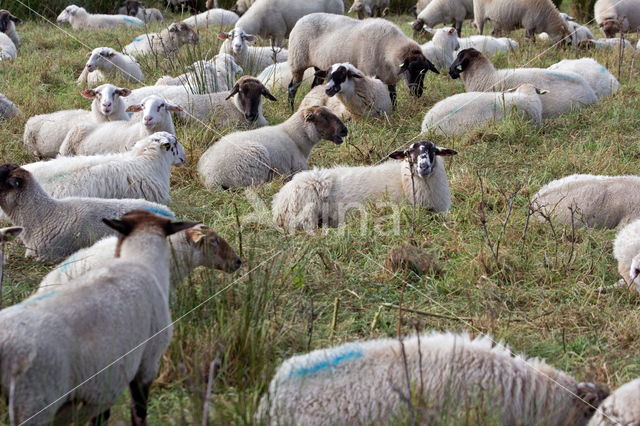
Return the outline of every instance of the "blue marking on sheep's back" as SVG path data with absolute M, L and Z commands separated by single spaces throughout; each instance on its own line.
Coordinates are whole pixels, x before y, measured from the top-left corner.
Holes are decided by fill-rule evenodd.
M 175 218 L 174 214 L 173 214 L 167 210 L 165 210 L 158 208 L 146 208 L 143 210 L 145 210 L 151 213 L 168 218 L 173 219 Z
M 76 255 L 74 254 L 64 263 L 60 266 L 60 272 L 66 272 L 66 271 L 71 265 L 71 264 L 75 262 Z
M 142 40 L 143 40 L 144 36 L 140 36 L 136 37 L 133 41 L 134 42 L 138 42 Z
M 25 305 L 35 303 L 53 296 L 57 293 L 55 290 L 51 290 L 41 295 L 32 297 L 28 299 L 13 306 Z
M 455 108 L 450 111 L 449 112 L 448 114 L 449 116 L 454 115 L 461 111 L 463 108 L 464 110 L 465 105 L 461 105 L 461 106 Z
M 330 357 L 311 365 L 307 367 L 302 367 L 294 370 L 290 373 L 289 378 L 296 377 L 294 376 L 303 377 L 309 375 L 315 374 L 323 370 L 336 367 L 343 362 L 360 358 L 364 355 L 361 350 L 352 350 L 333 357 Z
M 547 75 L 554 77 L 563 79 L 574 82 L 579 82 L 580 80 L 581 79 L 572 76 L 561 73 L 551 72 L 547 72 Z
M 130 23 L 137 26 L 142 26 L 142 24 L 136 20 L 126 17 L 122 19 L 124 20 L 123 21 Z

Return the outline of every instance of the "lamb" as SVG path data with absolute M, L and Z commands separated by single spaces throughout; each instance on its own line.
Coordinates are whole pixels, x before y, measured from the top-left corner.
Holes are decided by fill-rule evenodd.
M 279 425 L 362 424 L 391 424 L 407 413 L 409 401 L 413 401 L 421 415 L 420 424 L 440 424 L 442 419 L 466 419 L 471 412 L 475 419 L 485 417 L 495 424 L 585 425 L 597 406 L 607 395 L 606 389 L 592 383 L 578 382 L 570 376 L 538 359 L 513 354 L 509 348 L 487 336 L 472 338 L 468 334 L 434 333 L 395 339 L 383 339 L 348 343 L 289 358 L 279 366 L 270 384 L 268 392 L 262 397 L 257 415 L 259 424 Z
M 0 31 L 0 61 L 7 60 L 11 60 L 16 58 L 18 54 L 18 50 L 12 40 L 4 33 Z
M 29 172 L 15 164 L 5 164 L 0 167 L 0 208 L 14 225 L 26 228 L 20 237 L 26 248 L 26 257 L 35 257 L 40 261 L 51 261 L 65 257 L 82 248 L 90 245 L 102 237 L 115 233 L 101 222 L 102 217 L 117 217 L 131 210 L 138 209 L 149 211 L 167 217 L 173 218 L 173 213 L 165 206 L 144 200 L 125 199 L 119 200 L 109 199 L 73 197 L 58 199 L 52 198 Z
M 454 52 L 460 48 L 460 46 L 455 28 L 451 27 L 449 28 L 443 28 L 435 30 L 429 29 L 427 30 L 433 34 L 434 34 L 432 40 L 422 45 L 421 48 L 424 55 L 439 71 L 447 72 L 454 60 Z
M 479 35 L 483 33 L 484 25 L 486 20 L 491 20 L 494 26 L 492 36 L 524 27 L 526 37 L 535 41 L 535 34 L 546 32 L 556 44 L 568 36 L 568 27 L 551 0 L 474 0 L 474 16 Z
M 413 96 L 420 97 L 423 91 L 424 74 L 429 70 L 438 73 L 437 69 L 425 57 L 417 43 L 406 36 L 398 26 L 384 19 L 374 18 L 361 21 L 347 17 L 325 13 L 314 13 L 300 19 L 290 34 L 288 62 L 292 73 L 292 79 L 288 91 L 290 105 L 293 109 L 294 99 L 306 69 L 312 67 L 325 70 L 335 63 L 349 62 L 366 75 L 375 75 L 387 85 L 394 105 L 396 100 L 396 84 L 403 75 Z
M 78 124 L 70 130 L 60 147 L 60 155 L 92 155 L 106 153 L 114 153 L 126 151 L 134 145 L 138 140 L 158 132 L 167 132 L 175 135 L 175 129 L 170 112 L 182 111 L 181 107 L 172 104 L 157 95 L 147 96 L 140 104 L 128 106 L 126 112 L 143 112 L 140 121 L 99 123 L 101 124 L 89 123 Z
M 619 89 L 620 85 L 618 81 L 607 69 L 592 58 L 582 58 L 580 59 L 571 60 L 565 59 L 549 67 L 548 70 L 561 70 L 573 72 L 582 76 L 591 86 L 598 98 L 600 98 L 611 95 Z
M 15 24 L 22 21 L 8 11 L 3 9 L 4 10 L 0 10 L 0 33 L 4 33 L 8 37 L 10 38 L 14 45 L 16 49 L 20 46 L 20 39 L 16 29 Z
M 126 106 L 122 98 L 130 95 L 131 91 L 125 88 L 120 88 L 110 84 L 106 84 L 81 92 L 82 96 L 88 99 L 92 99 L 91 111 L 81 110 L 63 110 L 48 114 L 44 114 L 31 117 L 25 125 L 23 140 L 24 144 L 30 153 L 39 158 L 52 158 L 57 155 L 68 132 L 76 125 L 83 122 L 98 123 L 117 121 L 128 121 L 129 117 L 126 112 Z
M 568 43 L 575 47 L 579 47 L 580 43 L 586 40 L 595 40 L 594 36 L 591 32 L 588 27 L 580 25 L 575 22 L 567 21 L 565 19 L 569 33 L 569 38 Z M 538 34 L 538 39 L 545 41 L 551 41 L 550 36 L 545 32 Z M 560 15 L 566 15 L 565 13 Z
M 170 24 L 172 25 L 158 33 L 149 33 L 138 36 L 130 43 L 123 48 L 124 53 L 135 57 L 139 57 L 151 54 L 156 55 L 170 57 L 175 56 L 181 47 L 188 44 L 195 45 L 199 42 L 199 36 L 191 27 L 183 22 Z
M 462 26 L 465 19 L 473 19 L 474 15 L 474 0 L 432 0 L 426 6 L 418 15 L 416 20 L 412 25 L 414 31 L 421 31 L 424 27 L 431 28 L 439 24 L 450 24 L 455 27 L 459 36 L 462 36 Z
M 270 47 L 262 47 L 248 46 L 258 39 L 255 35 L 248 34 L 240 28 L 236 28 L 227 33 L 219 33 L 218 38 L 225 40 L 220 47 L 220 53 L 225 53 L 233 56 L 239 65 L 248 73 L 254 75 L 260 72 L 270 65 L 279 62 L 286 61 L 288 57 L 288 51 L 284 49 L 275 50 Z
M 515 50 L 519 46 L 518 42 L 512 39 L 504 37 L 500 38 L 496 38 L 491 36 L 474 35 L 472 36 L 458 39 L 459 49 L 456 53 L 456 55 L 462 50 L 473 48 L 479 51 L 489 57 L 501 52 L 510 52 Z
M 550 70 L 535 68 L 524 68 L 496 70 L 491 62 L 481 53 L 474 49 L 461 50 L 450 68 L 450 76 L 455 79 L 461 76 L 468 92 L 475 91 L 504 91 L 524 83 L 529 83 L 540 89 L 550 92 L 541 99 L 543 107 L 542 119 L 551 118 L 572 110 L 597 101 L 597 97 L 589 84 L 579 75 L 568 71 Z
M 447 98 L 435 104 L 425 115 L 422 125 L 422 132 L 433 132 L 446 136 L 458 136 L 476 128 L 481 127 L 492 121 L 501 121 L 513 111 L 520 113 L 539 127 L 542 121 L 542 103 L 539 95 L 544 95 L 546 91 L 538 89 L 532 85 L 526 83 L 504 93 L 496 92 L 469 92 L 455 95 Z
M 640 217 L 640 177 L 634 176 L 602 176 L 582 174 L 576 174 L 555 180 L 541 188 L 532 199 L 531 209 L 540 219 L 551 218 L 560 223 L 578 228 L 587 227 L 612 229 L 626 225 Z
M 125 55 L 115 51 L 114 49 L 106 47 L 99 47 L 92 50 L 87 56 L 89 58 L 82 72 L 77 81 L 79 85 L 85 85 L 94 86 L 108 80 L 118 77 L 124 78 L 135 83 L 141 83 L 144 78 L 140 65 L 133 56 Z
M 90 272 L 68 283 L 65 287 L 33 296 L 0 312 L 0 391 L 10 400 L 9 409 L 17 424 L 68 424 L 72 419 L 75 424 L 84 424 L 91 418 L 93 424 L 106 424 L 110 414 L 110 408 L 128 386 L 132 397 L 131 412 L 132 424 L 145 426 L 150 388 L 158 371 L 160 361 L 170 342 L 172 331 L 172 323 L 169 305 L 169 245 L 166 237 L 191 227 L 194 223 L 176 222 L 136 209 L 119 219 L 103 219 L 101 226 L 121 234 L 114 258 L 108 265 Z
M 7 119 L 11 119 L 23 116 L 23 114 L 17 106 L 3 94 L 0 93 L 0 122 Z
M 257 78 L 270 90 L 274 91 L 287 89 L 288 85 L 292 78 L 291 70 L 287 62 L 280 62 L 275 64 L 270 65 L 259 74 Z M 311 81 L 315 77 L 313 68 L 309 68 L 304 72 L 303 81 Z
M 233 133 L 225 136 L 207 150 L 200 159 L 198 165 L 198 172 L 205 186 L 211 190 L 216 190 L 255 185 L 271 181 L 276 175 L 287 175 L 307 169 L 307 159 L 313 147 L 322 139 L 330 140 L 337 144 L 341 144 L 348 133 L 346 126 L 325 107 L 313 107 L 295 113 L 287 120 L 281 124 L 254 130 Z
M 619 387 L 601 403 L 596 412 L 589 422 L 587 426 L 599 426 L 636 425 L 640 423 L 640 377 Z
M 240 16 L 244 15 L 247 11 L 257 0 L 237 0 L 230 10 L 236 13 Z
M 194 28 L 206 28 L 213 27 L 218 28 L 227 27 L 235 25 L 239 18 L 239 16 L 234 12 L 223 9 L 215 8 L 217 9 L 211 9 L 204 12 L 185 19 L 182 22 Z
M 211 61 L 203 60 L 193 63 L 189 68 L 190 71 L 176 77 L 164 76 L 157 81 L 155 85 L 163 85 L 182 86 L 191 93 L 196 94 L 201 94 L 212 93 L 231 90 L 236 81 L 236 75 L 243 73 L 243 69 L 237 64 L 231 55 L 223 54 L 218 54 Z
M 122 15 L 89 14 L 84 8 L 74 5 L 70 5 L 65 8 L 57 18 L 57 23 L 69 23 L 74 30 L 85 29 L 101 29 L 114 28 L 121 25 L 129 27 L 142 27 L 145 23 L 138 18 Z
M 620 283 L 626 287 L 631 287 L 640 292 L 640 220 L 634 220 L 620 230 L 616 236 L 613 246 L 613 254 L 618 263 L 618 272 L 623 279 Z
M 391 98 L 383 82 L 377 79 L 363 75 L 359 70 L 349 63 L 333 64 L 325 74 L 328 85 L 315 87 L 303 100 L 299 109 L 304 109 L 313 106 L 326 106 L 343 121 L 351 119 L 359 119 L 367 117 L 383 117 L 389 115 L 392 110 Z
M 388 10 L 390 4 L 390 0 L 355 0 L 347 13 L 356 13 L 359 19 L 363 19 L 367 16 L 378 17 L 382 17 Z
M 153 8 L 147 8 L 143 3 L 138 0 L 124 0 L 121 4 L 118 10 L 118 14 L 124 15 L 133 16 L 147 23 L 155 21 L 161 22 L 165 19 L 159 9 Z
M 241 260 L 225 240 L 205 225 L 198 224 L 194 226 L 169 237 L 169 242 L 171 249 L 171 270 L 170 274 L 172 283 L 179 284 L 187 277 L 192 270 L 199 266 L 210 267 L 230 273 L 235 272 L 242 264 Z M 64 286 L 72 280 L 91 271 L 107 265 L 112 261 L 118 242 L 117 237 L 111 236 L 102 239 L 90 247 L 78 251 L 55 267 L 40 283 L 37 292 L 44 293 L 55 288 Z
M 606 38 L 613 38 L 618 33 L 636 32 L 640 31 L 640 0 L 598 0 L 594 6 L 594 13 L 596 21 Z

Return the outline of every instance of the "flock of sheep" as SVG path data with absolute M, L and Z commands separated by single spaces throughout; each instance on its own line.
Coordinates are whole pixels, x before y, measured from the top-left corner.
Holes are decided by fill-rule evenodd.
M 426 72 L 443 73 L 463 80 L 466 92 L 439 101 L 425 114 L 421 131 L 426 134 L 458 135 L 518 112 L 538 126 L 545 120 L 594 103 L 621 87 L 609 71 L 593 59 L 564 60 L 548 68 L 495 69 L 490 56 L 519 48 L 516 40 L 482 35 L 486 20 L 492 22 L 496 37 L 522 27 L 527 38 L 570 44 L 574 48 L 634 48 L 617 34 L 640 31 L 640 0 L 597 0 L 594 15 L 606 38 L 597 41 L 591 32 L 546 0 L 419 0 L 413 30 L 431 32 L 433 39 L 421 46 L 383 16 L 388 12 L 389 0 L 355 0 L 348 11 L 360 19 L 346 17 L 344 0 L 239 0 L 232 11 L 215 8 L 172 24 L 160 32 L 142 34 L 119 51 L 107 46 L 92 49 L 78 81 L 91 110 L 65 110 L 29 117 L 24 130 L 24 148 L 40 162 L 0 165 L 0 204 L 2 218 L 14 226 L 0 231 L 0 244 L 19 235 L 27 255 L 41 261 L 59 261 L 31 297 L 0 312 L 0 391 L 7 399 L 11 423 L 43 424 L 83 419 L 106 423 L 112 406 L 128 385 L 132 399 L 132 424 L 146 424 L 148 392 L 171 339 L 170 283 L 178 283 L 199 265 L 234 273 L 243 263 L 226 241 L 201 223 L 176 222 L 169 205 L 171 168 L 185 164 L 185 150 L 175 136 L 175 123 L 192 121 L 247 128 L 223 136 L 200 157 L 197 170 L 203 185 L 212 192 L 259 185 L 283 175 L 292 177 L 272 199 L 273 224 L 291 233 L 344 224 L 349 206 L 386 197 L 393 203 L 406 203 L 444 213 L 453 205 L 443 158 L 458 154 L 424 139 L 389 154 L 389 160 L 379 165 L 308 169 L 308 157 L 321 139 L 341 144 L 348 133 L 345 121 L 378 120 L 395 113 L 396 85 L 403 79 L 411 95 L 422 96 Z M 445 412 L 471 410 L 478 401 L 489 404 L 500 424 L 637 424 L 640 420 L 640 378 L 611 393 L 596 384 L 581 382 L 539 360 L 513 355 L 508 348 L 485 337 L 472 338 L 464 334 L 434 333 L 410 337 L 350 343 L 291 358 L 282 363 L 261 401 L 255 421 L 270 424 L 378 424 L 399 417 L 411 398 L 403 389 L 414 385 L 429 412 L 423 423 L 436 423 Z M 621 228 L 613 246 L 623 285 L 640 289 L 640 177 L 573 175 L 548 183 L 532 199 L 531 210 L 540 218 L 580 227 Z M 227 28 L 217 36 L 224 41 L 217 56 L 196 61 L 184 75 L 161 77 L 155 85 L 129 89 L 108 83 L 117 76 L 138 85 L 146 81 L 138 59 L 146 55 L 173 58 L 184 45 L 199 43 L 198 28 Z M 98 15 L 71 4 L 56 19 L 76 29 L 143 28 L 146 21 L 163 21 L 162 13 L 135 0 L 125 0 L 118 15 Z M 4 9 L 0 13 L 0 61 L 19 60 L 18 18 Z M 271 91 L 287 89 L 292 115 L 283 123 L 269 126 L 263 112 L 262 99 L 277 102 Z M 23 114 L 9 99 L 0 94 L 0 119 L 12 119 Z M 461 38 L 462 23 L 471 18 L 480 35 Z M 310 90 L 295 110 L 297 88 L 312 79 Z M 189 7 L 190 1 L 171 0 L 171 7 Z M 269 47 L 253 46 L 259 37 L 270 40 Z

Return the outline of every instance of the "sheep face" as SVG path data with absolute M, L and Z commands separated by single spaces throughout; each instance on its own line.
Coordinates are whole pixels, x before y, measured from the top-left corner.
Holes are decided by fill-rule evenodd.
M 16 164 L 7 163 L 7 164 L 0 165 L 0 206 L 6 213 L 12 210 L 19 201 L 21 195 L 31 181 L 31 174 L 26 170 L 21 168 Z
M 465 72 L 474 61 L 478 58 L 482 56 L 482 53 L 475 49 L 471 48 L 469 49 L 465 49 L 459 52 L 455 60 L 450 67 L 449 74 L 453 79 L 458 79 L 461 73 Z
M 112 60 L 116 55 L 116 51 L 110 48 L 103 47 L 101 48 L 96 48 L 91 52 L 87 54 L 88 60 L 85 66 L 88 72 L 92 72 L 98 69 L 104 70 L 106 71 L 111 70 L 114 66 Z
M 586 424 L 593 415 L 602 402 L 609 396 L 609 392 L 608 388 L 595 384 L 587 382 L 581 382 L 577 384 L 575 395 L 578 397 L 574 399 L 576 417 L 581 415 L 582 418 L 574 418 L 572 423 L 579 424 Z
M 86 90 L 80 93 L 84 97 L 88 99 L 94 99 L 99 102 L 100 112 L 106 116 L 110 116 L 114 111 L 114 104 L 118 101 L 118 97 L 125 97 L 131 94 L 131 90 L 124 88 L 119 88 L 110 84 L 105 84 L 93 89 Z
M 334 64 L 326 73 L 327 83 L 325 87 L 325 92 L 327 96 L 331 97 L 340 92 L 347 94 L 354 93 L 355 89 L 354 79 L 360 79 L 364 77 L 354 66 L 348 63 L 342 64 Z
M 153 95 L 144 99 L 140 105 L 132 105 L 127 108 L 126 112 L 138 112 L 143 111 L 142 122 L 146 128 L 153 129 L 158 125 L 172 119 L 169 115 L 170 112 L 182 111 L 181 107 L 171 104 L 164 99 L 157 96 Z
M 137 16 L 139 9 L 144 6 L 143 5 L 142 3 L 136 0 L 127 0 L 122 3 L 120 7 L 125 9 L 128 16 Z
M 257 37 L 251 34 L 247 34 L 242 28 L 236 28 L 228 33 L 222 33 L 218 34 L 218 38 L 225 40 L 229 40 L 231 44 L 232 50 L 235 54 L 240 54 L 244 50 L 248 49 L 248 45 L 256 41 Z
M 393 159 L 402 159 L 408 161 L 411 166 L 412 172 L 416 173 L 421 178 L 426 178 L 433 172 L 436 164 L 436 156 L 450 156 L 458 154 L 453 150 L 436 146 L 433 142 L 425 141 L 421 141 L 413 144 L 407 149 L 402 151 L 395 151 L 388 156 Z
M 312 107 L 301 111 L 305 122 L 313 125 L 317 133 L 321 139 L 329 140 L 337 144 L 343 144 L 343 138 L 349 134 L 347 128 L 341 120 L 326 107 Z
M 207 266 L 230 273 L 234 272 L 240 268 L 242 264 L 241 260 L 225 239 L 217 235 L 213 230 L 202 224 L 199 224 L 185 231 L 188 244 L 194 248 L 193 252 L 192 266 Z
M 199 41 L 199 37 L 197 33 L 187 24 L 183 22 L 174 23 L 169 26 L 168 29 L 170 37 L 177 39 L 180 44 L 187 44 L 196 45 Z
M 234 85 L 230 93 L 226 98 L 227 100 L 234 96 L 237 96 L 236 103 L 243 113 L 246 119 L 251 123 L 255 122 L 259 118 L 260 114 L 261 97 L 263 96 L 272 101 L 277 101 L 277 100 L 260 81 L 255 78 L 247 76 L 244 76 Z
M 0 32 L 6 33 L 10 29 L 16 25 L 14 24 L 22 21 L 13 15 L 7 10 L 0 10 Z
M 412 50 L 403 55 L 404 59 L 400 66 L 399 74 L 403 74 L 410 90 L 411 95 L 418 97 L 422 96 L 423 91 L 424 77 L 427 71 L 432 71 L 437 74 L 440 74 L 433 64 L 424 56 L 419 47 Z
M 599 25 L 602 31 L 606 38 L 614 38 L 617 33 L 621 31 L 621 23 L 618 19 L 611 18 L 606 19 Z
M 65 8 L 57 18 L 56 21 L 59 23 L 68 23 L 71 17 L 77 15 L 81 10 L 86 12 L 84 9 L 79 7 L 75 5 L 70 5 Z

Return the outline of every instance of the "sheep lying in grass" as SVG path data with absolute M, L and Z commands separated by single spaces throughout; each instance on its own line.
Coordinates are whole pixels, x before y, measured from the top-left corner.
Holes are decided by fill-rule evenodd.
M 439 71 L 447 72 L 454 60 L 454 52 L 460 48 L 458 37 L 455 28 L 449 27 L 451 28 L 443 28 L 435 30 L 431 29 L 427 30 L 433 34 L 432 40 L 422 45 L 421 48 L 424 55 Z
M 623 385 L 618 388 L 601 403 L 596 412 L 589 422 L 587 426 L 614 426 L 625 425 L 630 426 L 640 424 L 640 377 Z
M 352 5 L 348 12 L 349 13 L 356 13 L 358 18 L 359 19 L 363 19 L 367 16 L 376 17 L 382 17 L 388 11 L 390 0 L 355 0 Z
M 19 108 L 10 100 L 3 94 L 0 93 L 0 121 L 8 119 L 12 119 L 17 117 L 21 117 L 23 115 Z
M 607 69 L 592 58 L 582 58 L 580 59 L 571 60 L 565 59 L 549 67 L 548 70 L 561 70 L 573 72 L 584 78 L 591 86 L 598 98 L 600 98 L 611 95 L 619 89 L 620 85 L 618 81 Z
M 262 71 L 268 66 L 278 62 L 287 61 L 288 55 L 288 51 L 282 48 L 276 49 L 269 47 L 261 47 L 249 46 L 249 44 L 255 42 L 257 39 L 256 35 L 248 34 L 240 28 L 236 28 L 227 33 L 219 33 L 218 38 L 225 40 L 220 47 L 220 53 L 225 53 L 233 56 L 237 63 L 242 66 L 246 73 L 254 75 Z
M 190 26 L 182 22 L 170 24 L 172 25 L 158 33 L 149 33 L 138 36 L 130 43 L 123 48 L 124 53 L 135 57 L 139 57 L 147 55 L 154 55 L 170 57 L 175 56 L 181 47 L 188 44 L 195 45 L 199 42 L 199 36 Z
M 341 121 L 325 107 L 313 107 L 295 113 L 287 120 L 281 124 L 243 132 L 236 132 L 225 136 L 208 149 L 201 157 L 198 164 L 198 172 L 205 186 L 211 190 L 218 190 L 262 184 L 271 181 L 275 175 L 288 175 L 307 169 L 307 159 L 313 147 L 324 138 L 340 145 L 349 132 Z
M 183 74 L 176 77 L 164 76 L 157 81 L 155 85 L 165 85 L 182 86 L 190 92 L 194 94 L 201 94 L 212 93 L 230 90 L 236 82 L 236 75 L 243 73 L 243 69 L 237 64 L 231 55 L 223 54 L 218 54 L 211 61 L 203 60 L 193 63 L 189 68 L 189 72 Z
M 15 45 L 11 39 L 4 33 L 0 31 L 0 61 L 9 60 L 15 59 L 18 55 L 18 51 Z
M 151 22 L 156 21 L 161 22 L 165 19 L 159 9 L 153 8 L 149 8 L 145 7 L 143 3 L 137 0 L 125 0 L 120 6 L 117 13 L 124 15 L 133 16 L 145 22 Z
M 83 29 L 100 29 L 113 28 L 121 25 L 131 27 L 142 27 L 145 23 L 137 18 L 124 15 L 89 14 L 84 8 L 73 5 L 68 5 L 57 18 L 57 23 L 69 23 L 74 30 Z
M 420 31 L 425 28 L 431 28 L 439 24 L 450 24 L 455 27 L 459 36 L 462 36 L 462 26 L 465 19 L 473 19 L 473 0 L 432 0 L 426 5 L 422 11 L 418 12 L 417 19 L 412 25 L 414 31 Z
M 623 280 L 622 284 L 626 287 L 631 287 L 640 293 L 640 220 L 634 220 L 619 231 L 614 241 L 613 248 L 613 254 L 618 263 L 618 271 Z
M 4 33 L 12 42 L 16 50 L 20 45 L 20 39 L 16 29 L 15 24 L 22 21 L 8 11 L 3 9 L 4 10 L 0 10 L 0 33 Z
M 491 62 L 481 53 L 474 49 L 461 50 L 450 68 L 450 76 L 455 79 L 462 77 L 467 92 L 477 91 L 486 92 L 501 92 L 512 88 L 524 83 L 530 83 L 542 90 L 547 90 L 549 93 L 541 98 L 543 106 L 542 118 L 551 118 L 597 101 L 597 97 L 588 82 L 579 75 L 568 71 L 539 69 L 540 68 L 524 68 L 496 70 Z
M 412 144 L 408 149 L 390 154 L 391 159 L 400 161 L 389 161 L 376 166 L 347 167 L 343 166 L 326 169 L 317 169 L 299 173 L 274 196 L 272 206 L 273 218 L 276 225 L 290 232 L 298 230 L 312 230 L 320 226 L 336 227 L 343 223 L 349 209 L 362 206 L 364 202 L 388 197 L 393 202 L 407 201 L 412 204 L 437 212 L 449 211 L 451 204 L 451 196 L 443 162 L 438 157 L 456 155 L 456 151 L 439 147 L 431 142 L 422 141 Z
M 223 9 L 216 8 L 218 9 L 211 9 L 199 14 L 190 17 L 183 20 L 184 23 L 194 28 L 207 28 L 211 27 L 218 28 L 233 26 L 238 21 L 239 17 L 236 13 Z
M 87 56 L 89 58 L 81 74 L 77 80 L 78 84 L 85 85 L 94 86 L 104 81 L 119 77 L 124 78 L 132 82 L 141 83 L 144 78 L 140 65 L 134 57 L 122 54 L 111 48 L 105 47 L 94 48 Z
M 259 74 L 257 78 L 270 90 L 274 91 L 279 90 L 286 90 L 292 78 L 291 70 L 287 62 L 282 62 L 270 65 Z M 311 82 L 314 78 L 314 68 L 309 68 L 304 72 L 303 81 L 307 81 Z
M 526 83 L 504 93 L 496 92 L 469 92 L 455 95 L 447 98 L 435 104 L 425 115 L 422 125 L 422 132 L 434 131 L 445 136 L 461 135 L 476 128 L 481 127 L 492 121 L 501 121 L 511 113 L 516 112 L 520 113 L 539 127 L 542 121 L 542 103 L 539 95 L 544 95 L 546 91 L 538 89 L 532 85 Z
M 492 424 L 585 425 L 597 406 L 608 395 L 605 389 L 591 383 L 579 383 L 572 377 L 539 359 L 513 355 L 509 348 L 492 340 L 488 335 L 471 338 L 467 334 L 431 333 L 401 339 L 383 339 L 348 343 L 289 358 L 280 365 L 260 403 L 257 415 L 259 423 L 272 425 L 371 424 L 393 424 L 415 404 L 416 411 L 425 414 L 418 423 L 439 424 L 442 419 L 465 419 L 473 412 L 473 418 L 489 418 Z
M 50 197 L 33 176 L 27 171 L 14 164 L 5 164 L 0 167 L 0 208 L 14 225 L 24 227 L 25 230 L 20 237 L 26 247 L 26 257 L 34 257 L 42 261 L 56 260 L 67 256 L 107 235 L 114 235 L 113 231 L 101 222 L 102 217 L 116 217 L 134 209 L 142 209 L 168 217 L 174 217 L 172 212 L 165 206 L 144 200 L 124 199 L 119 200 L 111 199 L 72 197 L 57 199 Z
M 630 41 L 625 39 L 619 38 L 604 38 L 596 40 L 584 40 L 578 43 L 578 47 L 581 49 L 601 49 L 610 50 L 614 49 L 618 50 L 623 49 L 628 49 L 633 50 L 633 47 Z
M 625 225 L 640 217 L 640 177 L 634 176 L 601 176 L 582 174 L 576 174 L 552 181 L 540 189 L 532 198 L 532 210 L 540 219 L 551 218 L 560 223 L 577 227 L 614 228 Z
M 70 130 L 75 126 L 83 122 L 98 123 L 117 121 L 128 121 L 129 118 L 123 98 L 130 95 L 131 91 L 125 88 L 120 88 L 110 84 L 105 84 L 98 87 L 81 92 L 82 96 L 88 99 L 92 99 L 91 111 L 81 110 L 63 110 L 52 113 L 33 116 L 27 122 L 24 129 L 23 142 L 28 151 L 38 158 L 51 158 L 57 155 L 64 140 Z
M 131 414 L 133 425 L 146 425 L 149 392 L 158 370 L 161 359 L 170 342 L 172 331 L 169 303 L 169 245 L 166 237 L 191 227 L 194 223 L 176 222 L 142 211 L 133 211 L 118 219 L 102 219 L 101 225 L 120 235 L 114 259 L 106 266 L 89 272 L 61 288 L 33 296 L 0 312 L 0 390 L 7 399 L 16 424 L 84 424 L 91 418 L 93 424 L 106 424 L 110 414 L 110 409 L 128 386 L 132 397 Z M 104 212 L 107 217 L 113 212 Z
M 479 51 L 488 57 L 496 54 L 499 52 L 510 52 L 515 50 L 519 46 L 518 42 L 512 39 L 504 37 L 500 38 L 496 38 L 491 36 L 477 35 L 458 39 L 459 47 L 458 51 L 455 51 L 456 55 L 462 50 L 473 48 Z
M 598 0 L 594 6 L 594 14 L 596 21 L 605 37 L 612 38 L 618 33 L 635 32 L 640 31 L 640 0 Z

